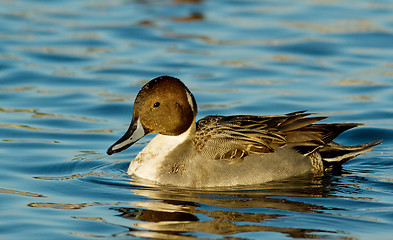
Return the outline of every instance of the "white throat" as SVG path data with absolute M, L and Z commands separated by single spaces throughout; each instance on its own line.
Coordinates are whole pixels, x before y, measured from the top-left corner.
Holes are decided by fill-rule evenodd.
M 196 126 L 195 121 L 189 128 L 189 129 L 183 133 L 177 136 L 171 136 L 159 134 L 151 140 L 147 146 L 142 150 L 130 164 L 127 173 L 130 175 L 135 174 L 136 176 L 151 180 L 156 181 L 158 176 L 158 172 L 163 163 L 166 159 L 166 156 L 174 149 L 190 137 L 192 136 L 195 130 Z

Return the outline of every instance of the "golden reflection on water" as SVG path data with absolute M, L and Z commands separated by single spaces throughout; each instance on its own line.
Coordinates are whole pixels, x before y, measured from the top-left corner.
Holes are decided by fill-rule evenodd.
M 61 114 L 42 113 L 37 113 L 38 112 L 31 117 L 37 118 L 41 118 L 58 119 L 62 119 L 66 120 L 66 119 L 70 120 L 74 120 L 90 122 L 100 122 L 100 120 L 93 118 L 81 116 L 77 116 Z
M 41 176 L 37 177 L 33 177 L 34 179 L 50 181 L 62 181 L 75 179 L 79 179 L 84 178 L 90 176 L 95 176 L 99 177 L 108 176 L 109 174 L 105 172 L 101 171 L 90 171 L 90 172 L 82 174 L 74 174 L 66 176 L 50 177 L 43 177 Z
M 131 98 L 129 95 L 121 94 L 116 94 L 104 92 L 102 92 L 98 95 L 107 98 L 103 101 L 108 102 L 129 102 Z
M 0 193 L 5 194 L 10 194 L 23 196 L 34 197 L 45 197 L 44 195 L 28 192 L 21 191 L 15 190 L 10 189 L 0 188 Z
M 349 96 L 348 98 L 358 102 L 370 102 L 374 100 L 375 96 L 371 95 L 357 95 L 353 96 Z
M 0 123 L 0 127 L 13 128 L 20 129 L 37 131 L 42 132 L 48 132 L 65 133 L 74 134 L 93 133 L 110 133 L 113 131 L 109 129 L 102 129 L 84 130 L 63 130 L 59 131 L 59 129 L 54 129 L 56 128 L 51 129 L 47 128 L 41 128 L 33 127 L 28 125 L 14 124 L 4 124 Z M 50 141 L 55 143 L 57 142 L 55 141 Z M 9 141 L 13 141 L 11 138 Z
M 379 32 L 386 31 L 385 29 L 381 27 L 376 25 L 373 20 L 369 19 L 350 19 L 346 20 L 339 20 L 335 22 L 331 23 L 326 23 L 304 22 L 287 21 L 281 22 L 291 28 L 300 29 L 304 29 L 311 30 L 315 32 L 335 34 L 340 33 L 355 33 L 364 32 L 375 31 Z
M 281 218 L 291 217 L 294 213 L 320 213 L 327 209 L 322 206 L 295 201 L 287 200 L 286 197 L 321 197 L 325 195 L 322 180 L 313 180 L 303 188 L 298 182 L 294 181 L 292 186 L 290 181 L 276 185 L 266 185 L 261 189 L 241 190 L 237 188 L 226 191 L 211 191 L 181 190 L 173 188 L 160 187 L 159 189 L 138 189 L 132 190 L 133 194 L 146 197 L 151 200 L 130 203 L 136 208 L 118 208 L 121 217 L 138 221 L 132 224 L 133 227 L 129 234 L 133 236 L 163 239 L 187 239 L 194 238 L 180 234 L 187 232 L 192 233 L 199 232 L 224 236 L 241 233 L 268 231 L 281 233 L 294 238 L 321 238 L 316 233 L 328 232 L 316 229 L 306 229 L 266 226 L 260 224 L 264 222 L 269 226 L 269 221 Z M 270 208 L 285 211 L 285 214 L 268 214 Z M 255 213 L 249 209 L 259 209 Z M 135 230 L 135 228 L 146 230 Z M 210 208 L 202 207 L 206 205 Z
M 126 235 L 159 239 L 196 239 L 195 234 L 210 234 L 232 239 L 242 239 L 231 235 L 254 232 L 275 232 L 294 238 L 323 238 L 324 234 L 341 234 L 336 232 L 312 228 L 280 227 L 272 226 L 275 222 L 290 218 L 299 213 L 323 214 L 327 211 L 335 209 L 325 207 L 321 205 L 307 203 L 302 201 L 303 198 L 338 198 L 327 190 L 331 183 L 328 178 L 318 178 L 310 176 L 304 176 L 304 178 L 296 178 L 274 183 L 248 187 L 237 187 L 205 190 L 181 189 L 175 187 L 159 186 L 145 180 L 134 178 L 130 179 L 131 192 L 130 197 L 137 195 L 147 199 L 139 201 L 123 202 L 112 204 L 95 202 L 91 203 L 68 204 L 64 203 L 36 202 L 28 204 L 29 207 L 47 208 L 69 210 L 76 210 L 88 207 L 101 206 L 109 206 L 111 210 L 118 212 L 117 216 L 130 221 L 128 226 L 124 221 L 118 221 L 97 215 L 92 215 L 92 211 L 87 211 L 88 216 L 78 215 L 71 216 L 73 219 L 91 221 L 97 221 L 126 228 L 126 232 L 122 231 L 111 235 Z M 84 236 L 105 237 L 97 234 L 78 232 L 71 232 L 75 235 Z
M 1 54 L 0 57 L 1 58 L 13 61 L 20 61 L 23 59 L 19 56 L 13 55 L 9 53 L 3 53 L 5 54 Z
M 21 112 L 34 113 L 38 112 L 34 109 L 23 109 L 7 108 L 0 108 L 0 112 L 14 112 L 12 113 Z
M 48 208 L 59 209 L 80 209 L 88 206 L 92 206 L 92 204 L 82 203 L 84 204 L 71 204 L 53 203 L 31 203 L 27 206 L 32 207 Z
M 89 220 L 98 221 L 103 221 L 103 218 L 97 217 L 72 217 L 75 219 Z
M 231 84 L 237 85 L 235 84 L 248 85 L 274 85 L 288 83 L 294 82 L 291 80 L 281 80 L 257 79 L 251 79 L 249 80 L 236 80 L 231 82 Z
M 7 108 L 1 108 L 0 106 L 0 112 L 11 113 L 33 113 L 32 117 L 35 118 L 46 118 L 55 119 L 74 120 L 90 122 L 99 122 L 102 121 L 95 118 L 93 118 L 82 116 L 76 116 L 63 114 L 49 113 L 44 113 L 40 112 L 36 109 L 27 109 Z M 27 128 L 32 130 L 36 130 L 39 128 L 34 128 L 22 125 L 18 125 L 23 127 L 19 127 L 21 128 Z M 16 124 L 10 124 L 11 126 Z
M 195 12 L 196 13 L 192 13 L 188 16 L 182 17 L 177 17 L 173 18 L 174 21 L 179 22 L 187 22 L 200 21 L 204 19 L 204 17 L 201 13 Z
M 62 114 L 50 113 L 46 113 L 40 112 L 36 109 L 28 109 L 6 108 L 0 108 L 0 112 L 9 113 L 30 113 L 32 118 L 58 119 L 65 120 L 77 121 L 88 122 L 102 122 L 102 120 L 95 118 Z M 70 130 L 62 129 L 62 130 L 55 128 L 48 128 L 36 127 L 29 125 L 24 124 L 4 123 L 0 123 L 0 128 L 4 127 L 5 128 L 21 129 L 33 131 L 44 132 L 49 132 L 77 134 L 94 133 L 110 133 L 113 131 L 109 129 L 102 129 L 80 130 Z M 2 141 L 14 141 L 23 142 L 24 140 L 7 139 Z M 51 140 L 50 143 L 58 143 L 58 141 Z M 35 140 L 38 142 L 49 142 L 47 141 Z
M 232 107 L 236 105 L 241 104 L 237 102 L 235 105 L 235 103 L 229 104 L 202 104 L 198 105 L 198 107 L 200 110 L 205 109 L 203 110 L 210 109 L 223 109 Z
M 0 124 L 0 127 L 15 128 L 23 129 L 28 130 L 42 131 L 44 129 L 39 128 L 31 127 L 27 125 L 13 124 Z
M 346 78 L 340 80 L 331 82 L 330 84 L 334 85 L 351 86 L 361 85 L 368 86 L 386 86 L 388 85 L 380 82 L 379 82 L 367 80 L 352 78 Z

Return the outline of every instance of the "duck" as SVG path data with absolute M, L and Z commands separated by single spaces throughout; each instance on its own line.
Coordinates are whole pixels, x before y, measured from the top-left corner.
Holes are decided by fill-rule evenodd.
M 192 188 L 208 188 L 263 184 L 267 182 L 282 180 L 305 174 L 323 175 L 327 170 L 339 166 L 358 155 L 373 149 L 381 140 L 353 146 L 344 146 L 333 141 L 340 133 L 360 125 L 356 123 L 316 123 L 328 117 L 309 113 L 305 111 L 298 111 L 280 115 L 259 116 L 253 115 L 235 115 L 231 116 L 211 115 L 202 118 L 196 122 L 197 106 L 194 96 L 182 81 L 177 78 L 169 76 L 161 76 L 151 80 L 143 86 L 137 95 L 133 107 L 133 113 L 131 123 L 126 133 L 107 150 L 108 155 L 124 151 L 146 135 L 151 134 L 157 134 L 137 155 L 131 162 L 126 173 L 158 184 Z

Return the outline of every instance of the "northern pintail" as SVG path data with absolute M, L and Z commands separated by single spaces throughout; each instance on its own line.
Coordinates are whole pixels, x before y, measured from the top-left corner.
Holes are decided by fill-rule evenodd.
M 328 117 L 322 116 L 312 116 L 304 111 L 299 111 L 281 115 L 265 116 L 238 115 L 232 116 L 207 116 L 195 122 L 197 111 L 197 104 L 191 92 L 179 79 L 168 76 L 162 76 L 152 80 L 143 86 L 135 100 L 132 119 L 129 129 L 120 139 L 107 150 L 108 155 L 125 150 L 141 138 L 148 134 L 158 133 L 130 164 L 127 173 L 162 184 L 196 188 L 258 184 L 270 181 L 279 180 L 306 173 L 323 174 L 327 167 L 334 165 L 339 165 L 360 154 L 370 150 L 381 142 L 379 141 L 353 146 L 346 146 L 338 144 L 332 141 L 341 133 L 359 125 L 354 123 L 335 123 L 315 124 Z

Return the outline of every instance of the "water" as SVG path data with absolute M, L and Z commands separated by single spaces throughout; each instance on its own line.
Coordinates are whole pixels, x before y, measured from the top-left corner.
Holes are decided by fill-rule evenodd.
M 218 1 L 139 1 L 123 0 L 101 1 L 18 1 L 0 0 L 0 229 L 1 239 L 128 239 L 132 238 L 187 239 L 201 238 L 244 239 L 324 238 L 335 239 L 391 239 L 393 232 L 392 150 L 393 118 L 393 23 L 392 18 L 393 4 L 389 1 Z M 195 95 L 199 108 L 199 118 L 209 114 L 277 114 L 306 109 L 331 116 L 326 122 L 360 122 L 366 124 L 339 136 L 339 143 L 356 144 L 383 139 L 383 144 L 344 165 L 342 170 L 321 178 L 306 176 L 249 188 L 218 189 L 214 191 L 202 191 L 156 186 L 131 179 L 125 174 L 129 162 L 152 137 L 147 137 L 125 152 L 109 157 L 104 152 L 126 129 L 131 117 L 132 102 L 144 82 L 163 74 L 175 76 L 183 80 Z

